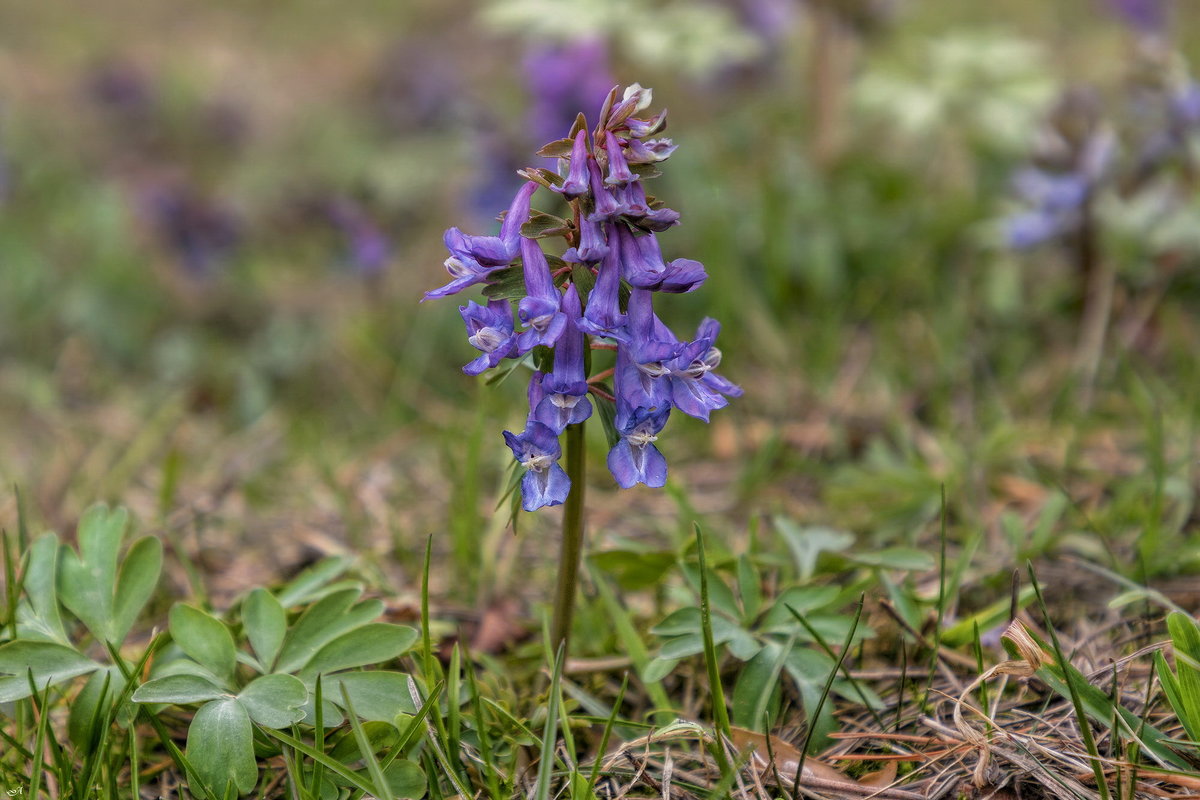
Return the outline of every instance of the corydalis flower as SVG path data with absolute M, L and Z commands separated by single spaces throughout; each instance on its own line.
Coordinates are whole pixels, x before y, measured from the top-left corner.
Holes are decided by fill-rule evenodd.
M 607 466 L 621 488 L 630 488 L 638 483 L 642 483 L 652 488 L 659 488 L 665 485 L 667 473 L 666 459 L 654 444 L 665 425 L 670 412 L 669 408 L 654 409 L 639 408 L 616 422 L 621 439 L 607 455 Z
M 529 218 L 531 198 L 537 187 L 537 183 L 527 182 L 516 194 L 502 224 L 499 236 L 473 236 L 464 234 L 458 227 L 449 228 L 444 235 L 444 243 L 452 255 L 443 263 L 453 280 L 441 288 L 425 292 L 425 300 L 453 295 L 470 286 L 486 281 L 494 272 L 507 266 L 516 257 L 521 241 L 520 228 Z
M 533 418 L 560 434 L 567 425 L 581 423 L 592 415 L 592 407 L 586 396 L 588 392 L 584 362 L 584 335 L 576 325 L 582 311 L 576 287 L 572 284 L 567 290 L 562 301 L 562 309 L 566 320 L 564 330 L 556 346 L 553 371 L 539 382 L 543 397 L 535 404 L 532 399 Z
M 522 507 L 528 512 L 542 507 L 562 504 L 569 493 L 571 481 L 558 463 L 561 451 L 557 436 L 551 429 L 539 422 L 531 421 L 520 435 L 505 431 L 504 437 L 515 458 L 526 471 L 521 481 Z
M 537 241 L 522 237 L 520 247 L 522 256 L 526 296 L 519 302 L 518 315 L 522 323 L 529 328 L 519 336 L 519 351 L 524 354 L 537 345 L 554 346 L 566 327 L 566 315 L 560 310 L 561 298 L 554 284 L 546 258 Z
M 469 375 L 477 375 L 488 369 L 496 366 L 502 359 L 515 353 L 517 346 L 511 309 L 507 301 L 493 300 L 483 307 L 472 301 L 459 309 L 467 329 L 469 343 L 478 350 L 483 351 L 481 355 L 463 367 L 463 372 Z

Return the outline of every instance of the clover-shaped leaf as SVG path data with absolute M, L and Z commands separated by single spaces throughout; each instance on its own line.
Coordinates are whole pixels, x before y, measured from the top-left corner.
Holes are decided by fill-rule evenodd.
M 68 547 L 62 548 L 57 581 L 57 593 L 63 605 L 82 621 L 97 639 L 114 644 L 122 642 L 156 586 L 162 567 L 162 544 L 155 537 L 143 537 L 131 546 L 123 562 L 118 560 L 129 514 L 123 507 L 112 511 L 105 504 L 97 504 L 86 510 L 78 525 L 79 553 Z

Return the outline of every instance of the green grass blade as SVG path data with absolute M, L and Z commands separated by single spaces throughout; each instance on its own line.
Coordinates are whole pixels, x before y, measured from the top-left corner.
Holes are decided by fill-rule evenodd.
M 712 629 L 707 566 L 703 535 L 699 523 L 694 523 L 693 527 L 699 562 L 699 575 L 701 602 L 701 623 L 705 660 L 714 710 L 715 721 L 718 737 L 714 754 L 724 774 L 730 768 L 722 738 L 731 739 L 731 727 L 720 677 L 719 666 Z
M 860 597 L 853 620 L 834 667 L 828 675 L 820 696 L 812 714 L 800 752 L 796 775 L 791 791 L 793 800 L 799 796 L 800 782 L 802 778 L 804 765 L 812 738 L 816 730 L 815 722 L 818 718 L 831 690 L 833 682 L 843 665 L 850 648 L 860 620 L 864 605 L 865 597 Z M 795 611 L 789 607 L 790 611 L 799 618 Z
M 348 691 L 343 683 L 340 689 L 351 727 L 367 769 L 376 788 L 376 793 L 380 800 L 395 800 L 373 748 L 364 730 L 351 701 Z
M 1109 800 L 1110 795 L 1105 776 L 1103 763 L 1097 747 L 1076 681 L 1074 670 L 1070 668 L 1062 650 L 1042 593 L 1031 563 L 1027 567 L 1030 577 L 1044 621 L 1051 639 L 1056 660 L 1063 668 L 1066 687 L 1076 715 L 1077 725 L 1081 734 L 1097 784 L 1097 790 L 1102 800 Z
M 532 795 L 533 800 L 549 800 L 551 794 L 560 707 L 562 670 L 565 657 L 565 643 L 560 643 L 555 657 L 548 695 L 547 715 L 541 739 L 540 757 L 534 791 Z
M 600 768 L 607 750 L 609 740 L 627 690 L 629 679 L 627 671 L 623 676 L 621 687 L 613 704 L 612 710 L 605 724 L 599 744 L 596 751 L 596 757 L 587 783 L 588 791 L 593 792 L 600 775 Z

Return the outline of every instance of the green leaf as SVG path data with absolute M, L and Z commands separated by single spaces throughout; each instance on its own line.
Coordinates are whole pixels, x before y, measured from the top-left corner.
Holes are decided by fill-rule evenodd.
M 613 401 L 598 395 L 593 395 L 592 400 L 598 412 L 609 449 L 613 447 L 619 442 L 621 437 L 616 428 L 615 421 L 616 408 Z M 602 390 L 611 392 L 606 385 L 601 385 Z
M 295 672 L 305 665 L 317 651 L 345 632 L 361 626 L 379 617 L 383 610 L 383 604 L 376 599 L 353 605 L 362 592 L 357 588 L 351 588 L 332 593 L 322 598 L 307 609 L 296 622 L 286 636 L 276 664 L 276 672 Z
M 308 691 L 303 682 L 291 675 L 277 673 L 260 676 L 247 685 L 238 695 L 238 699 L 254 721 L 267 727 L 277 729 L 285 728 L 303 719 L 305 715 L 303 707 L 308 698 Z
M 641 677 L 644 682 L 649 683 L 658 683 L 670 674 L 678 664 L 680 659 L 670 659 L 659 656 L 650 660 L 643 671 Z
M 1187 715 L 1180 690 L 1178 679 L 1172 671 L 1161 651 L 1156 651 L 1153 657 L 1155 669 L 1164 693 L 1172 709 L 1183 725 L 1191 740 L 1197 741 L 1197 733 L 1200 729 Z
M 489 300 L 500 299 L 512 300 L 524 297 L 526 292 L 523 269 L 515 267 L 510 267 L 489 274 L 488 282 L 483 289 L 483 293 Z
M 177 602 L 171 609 L 169 615 L 169 629 L 173 640 L 187 655 L 209 670 L 224 682 L 231 683 L 236 665 L 236 651 L 232 635 L 224 623 L 200 609 Z
M 563 138 L 548 143 L 544 145 L 537 151 L 536 155 L 548 158 L 565 158 L 571 155 L 574 143 L 572 138 Z
M 418 710 L 411 697 L 408 687 L 408 676 L 402 673 L 387 671 L 371 671 L 367 672 L 350 672 L 324 677 L 325 696 L 337 702 L 344 688 L 359 716 L 365 720 L 391 723 L 400 714 L 415 714 Z
M 180 674 L 156 678 L 146 682 L 137 688 L 132 695 L 132 701 L 140 703 L 159 703 L 183 705 L 230 697 L 230 693 L 201 676 Z
M 1181 707 L 1177 708 L 1177 713 L 1194 740 L 1200 729 L 1200 629 L 1191 617 L 1179 612 L 1172 612 L 1167 617 L 1167 627 L 1172 640 L 1172 647 L 1175 657 L 1178 692 Z
M 201 707 L 194 716 L 188 731 L 186 754 L 198 777 L 219 796 L 223 795 L 231 782 L 240 794 L 247 794 L 256 787 L 258 772 L 254 753 L 252 724 L 247 711 L 237 699 L 227 698 L 210 702 Z
M 404 759 L 397 759 L 383 770 L 384 779 L 394 797 L 409 800 L 417 800 L 425 795 L 427 788 L 427 780 L 425 774 L 418 764 L 412 761 Z
M 77 748 L 90 749 L 93 735 L 93 722 L 105 719 L 103 712 L 111 708 L 114 700 L 124 689 L 126 681 L 119 667 L 114 664 L 94 672 L 89 676 L 82 689 L 71 702 L 68 720 L 68 737 Z M 102 711 L 101 704 L 107 707 Z
M 48 532 L 41 536 L 31 545 L 29 559 L 22 582 L 22 587 L 29 602 L 32 617 L 24 620 L 26 626 L 54 641 L 64 644 L 69 643 L 61 618 L 56 582 L 59 554 L 59 542 L 56 533 Z
M 567 232 L 571 227 L 567 220 L 539 211 L 533 211 L 530 217 L 521 227 L 520 231 L 522 238 L 537 239 L 560 236 Z
M 675 555 L 668 551 L 639 551 L 624 549 L 602 551 L 591 555 L 590 560 L 607 575 L 615 580 L 621 588 L 631 592 L 658 584 L 675 563 Z
M 278 593 L 278 601 L 285 608 L 300 606 L 324 597 L 329 583 L 346 571 L 353 561 L 348 557 L 336 556 L 324 559 L 298 575 Z
M 886 569 L 909 571 L 930 571 L 935 567 L 935 561 L 933 555 L 924 551 L 913 548 L 903 547 L 891 547 L 871 552 L 845 554 L 846 559 L 859 564 Z
M 118 575 L 112 620 L 113 642 L 123 641 L 157 586 L 163 562 L 163 548 L 160 540 L 151 535 L 140 539 L 133 544 L 126 555 Z
M 39 693 L 44 689 L 100 669 L 102 665 L 83 655 L 71 647 L 57 643 L 25 640 L 16 640 L 0 646 L 0 703 L 9 702 L 29 696 L 31 691 L 28 675 L 32 670 L 34 683 Z
M 743 610 L 743 619 L 749 622 L 755 619 L 762 607 L 763 600 L 762 595 L 761 578 L 750 558 L 747 554 L 742 554 L 737 560 L 737 578 L 738 592 L 741 598 Z
M 390 661 L 410 649 L 418 640 L 418 632 L 411 627 L 386 623 L 371 623 L 347 632 L 320 649 L 305 666 L 301 672 L 301 676 L 314 676 L 319 673 L 330 673 L 340 670 Z
M 731 588 L 711 569 L 707 569 L 707 585 L 711 607 L 719 611 L 732 619 L 738 619 L 742 616 Z M 699 567 L 694 564 L 685 564 L 683 568 L 684 575 L 694 590 L 699 593 L 701 584 Z
M 367 721 L 361 726 L 370 749 L 376 755 L 398 743 L 400 734 L 395 725 L 382 721 Z M 352 730 L 346 732 L 329 751 L 329 755 L 349 767 L 357 767 L 359 762 L 364 759 L 359 740 Z
M 270 670 L 286 635 L 287 624 L 286 613 L 282 604 L 269 592 L 262 588 L 255 588 L 243 602 L 241 610 L 243 624 L 248 638 L 264 669 Z
M 731 720 L 734 725 L 754 731 L 764 731 L 764 716 L 769 714 L 771 720 L 778 720 L 781 697 L 781 685 L 780 676 L 787 656 L 793 642 L 789 641 L 786 646 L 769 641 L 745 666 L 739 675 L 732 694 Z
M 777 530 L 784 539 L 790 550 L 802 580 L 808 580 L 814 575 L 820 552 L 842 552 L 855 542 L 852 534 L 823 527 L 801 527 L 794 522 L 784 517 L 775 517 L 774 521 Z
M 790 588 L 781 593 L 761 620 L 760 628 L 764 630 L 779 630 L 790 631 L 798 626 L 788 609 L 790 607 L 799 613 L 807 615 L 811 612 L 828 606 L 837 600 L 840 593 L 839 588 L 834 586 L 819 586 L 811 585 Z
M 79 554 L 68 547 L 62 549 L 58 579 L 58 594 L 63 605 L 82 621 L 97 639 L 119 644 L 114 634 L 113 607 L 116 584 L 119 549 L 129 515 L 123 507 L 111 512 L 105 504 L 96 504 L 85 512 L 78 525 Z

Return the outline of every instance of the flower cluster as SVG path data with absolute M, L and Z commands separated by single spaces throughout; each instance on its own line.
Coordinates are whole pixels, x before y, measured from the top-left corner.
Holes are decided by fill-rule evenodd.
M 582 423 L 593 414 L 593 402 L 607 404 L 612 415 L 603 415 L 613 443 L 606 462 L 619 485 L 626 489 L 640 483 L 659 488 L 666 482 L 667 464 L 655 443 L 672 410 L 707 421 L 711 411 L 723 407 L 742 390 L 714 372 L 722 357 L 715 345 L 720 323 L 705 318 L 692 341 L 680 341 L 654 313 L 654 294 L 691 292 L 707 279 L 703 265 L 690 259 L 664 260 L 656 235 L 679 222 L 679 215 L 646 193 L 645 184 L 677 147 L 667 138 L 656 138 L 665 126 L 665 111 L 648 119 L 634 116 L 650 106 L 651 91 L 634 84 L 618 99 L 615 87 L 608 95 L 591 132 L 581 113 L 567 138 L 545 145 L 539 155 L 559 158 L 559 173 L 531 167 L 520 173 L 529 180 L 519 189 L 502 221 L 499 236 L 472 236 L 452 227 L 445 234 L 450 282 L 425 294 L 426 299 L 441 298 L 482 283 L 488 304 L 471 301 L 460 308 L 470 344 L 482 353 L 462 369 L 475 376 L 509 359 L 529 359 L 536 367 L 528 386 L 529 412 L 523 432 L 503 434 L 517 461 L 527 470 L 520 485 L 525 510 L 564 503 L 571 483 L 561 466 L 559 437 L 567 426 Z M 541 186 L 562 197 L 571 211 L 568 219 L 531 211 L 532 196 Z M 614 366 L 591 375 L 591 352 L 615 352 Z M 561 255 L 544 253 L 541 241 L 561 237 L 567 246 Z

